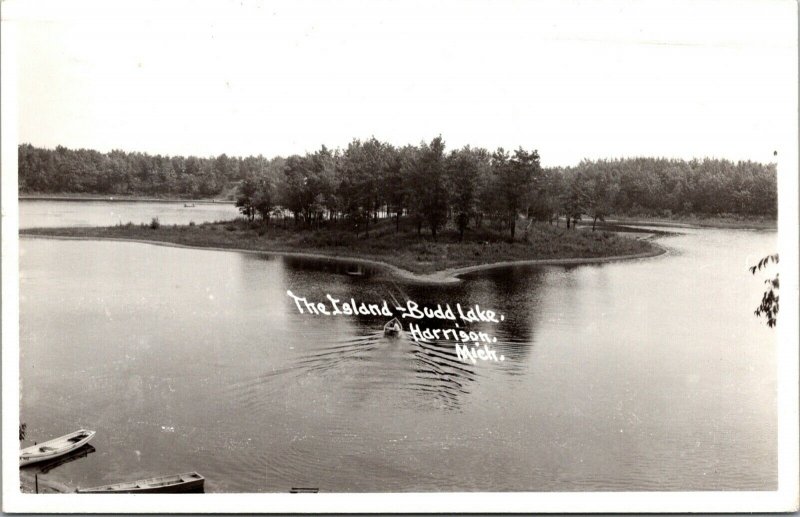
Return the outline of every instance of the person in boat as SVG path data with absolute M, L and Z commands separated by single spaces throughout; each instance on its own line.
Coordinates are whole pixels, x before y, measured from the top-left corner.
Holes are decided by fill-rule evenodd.
M 385 328 L 387 332 L 398 333 L 402 330 L 402 327 L 399 321 L 396 318 L 391 321 L 387 325 Z

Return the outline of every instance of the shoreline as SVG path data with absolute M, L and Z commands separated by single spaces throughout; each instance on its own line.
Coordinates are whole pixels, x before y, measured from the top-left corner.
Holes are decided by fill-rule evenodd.
M 517 266 L 533 266 L 594 264 L 655 257 L 666 253 L 668 249 L 651 240 L 652 235 L 646 239 L 653 246 L 653 250 L 629 255 L 619 255 L 604 257 L 586 257 L 516 260 L 450 268 L 430 273 L 417 273 L 386 262 L 373 259 L 310 252 L 257 250 L 230 247 L 196 246 L 165 241 L 111 237 L 65 236 L 41 234 L 20 234 L 19 238 L 127 242 L 188 249 L 235 252 L 271 256 L 282 256 L 302 258 L 330 260 L 337 262 L 361 264 L 378 268 L 404 280 L 427 284 L 452 284 L 462 281 L 461 276 L 475 272 Z
M 75 489 L 63 483 L 45 478 L 39 475 L 38 484 L 39 494 L 56 493 L 72 493 L 76 491 Z M 21 470 L 19 479 L 21 491 L 24 493 L 36 493 L 36 482 L 34 473 L 26 472 Z
M 606 223 L 624 226 L 628 225 L 633 226 L 672 227 L 693 229 L 714 228 L 718 229 L 765 230 L 778 230 L 777 221 L 754 218 L 743 218 L 743 219 L 711 217 L 707 218 L 673 218 L 675 219 L 664 218 L 632 217 L 620 216 L 606 218 Z
M 39 195 L 35 194 L 19 194 L 17 200 L 36 201 L 63 201 L 86 202 L 129 202 L 174 203 L 211 204 L 225 205 L 234 204 L 234 201 L 213 198 L 203 199 L 177 198 L 159 198 L 136 196 L 73 195 L 43 194 Z

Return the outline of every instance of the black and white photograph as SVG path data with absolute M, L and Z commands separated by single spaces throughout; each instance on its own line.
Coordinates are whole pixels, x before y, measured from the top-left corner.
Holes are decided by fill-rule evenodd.
M 797 511 L 798 501 L 798 3 L 793 0 L 702 0 L 182 1 L 5 0 L 2 4 L 2 334 L 3 510 L 9 512 L 670 512 Z

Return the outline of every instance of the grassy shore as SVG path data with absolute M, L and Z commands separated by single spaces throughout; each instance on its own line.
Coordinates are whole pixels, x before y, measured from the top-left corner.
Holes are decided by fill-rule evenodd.
M 384 263 L 418 274 L 428 274 L 439 271 L 500 262 L 564 259 L 593 259 L 653 253 L 657 248 L 649 242 L 602 231 L 593 232 L 587 229 L 571 230 L 542 223 L 530 226 L 526 241 L 522 227 L 515 241 L 510 242 L 507 236 L 488 229 L 467 232 L 463 242 L 459 242 L 457 234 L 453 231 L 445 231 L 435 240 L 429 235 L 418 236 L 412 229 L 404 228 L 399 232 L 387 221 L 370 230 L 369 238 L 362 234 L 356 238 L 353 232 L 336 229 L 310 230 L 294 230 L 290 225 L 285 229 L 277 225 L 267 226 L 260 222 L 250 223 L 240 219 L 235 221 L 186 225 L 158 226 L 128 224 L 109 227 L 87 228 L 49 228 L 20 230 L 20 235 L 31 235 L 85 238 L 143 240 L 175 244 L 192 247 L 234 249 L 253 251 L 314 254 L 328 256 L 357 258 Z

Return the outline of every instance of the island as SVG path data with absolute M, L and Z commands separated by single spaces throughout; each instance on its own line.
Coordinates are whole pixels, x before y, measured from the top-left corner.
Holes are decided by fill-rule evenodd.
M 20 196 L 79 196 L 124 199 L 182 199 L 191 207 L 205 199 L 236 204 L 241 215 L 236 220 L 170 225 L 154 216 L 150 224 L 138 222 L 113 226 L 24 229 L 20 235 L 69 238 L 129 240 L 171 245 L 326 258 L 369 264 L 408 279 L 449 283 L 460 275 L 481 269 L 517 264 L 565 264 L 653 256 L 664 250 L 649 239 L 656 230 L 635 231 L 630 222 L 645 219 L 654 225 L 679 221 L 728 227 L 774 227 L 777 210 L 776 165 L 708 158 L 691 160 L 648 158 L 585 160 L 572 167 L 542 167 L 538 150 L 464 147 L 447 151 L 441 135 L 427 142 L 399 147 L 374 138 L 352 141 L 346 148 L 332 150 L 324 146 L 314 152 L 268 159 L 262 156 L 205 158 L 67 149 L 44 149 L 25 144 L 19 146 Z
M 662 248 L 648 239 L 653 233 L 625 232 L 632 237 L 618 233 L 626 228 L 603 225 L 604 230 L 568 229 L 562 224 L 533 224 L 520 238 L 513 241 L 489 229 L 468 233 L 462 241 L 454 230 L 443 231 L 436 239 L 419 237 L 412 231 L 396 230 L 394 225 L 388 222 L 378 223 L 367 237 L 358 237 L 352 232 L 340 230 L 297 232 L 290 228 L 239 219 L 234 221 L 185 225 L 129 224 L 106 227 L 74 227 L 25 229 L 20 231 L 21 236 L 33 237 L 125 240 L 158 244 L 334 259 L 367 265 L 386 270 L 408 280 L 433 281 L 452 281 L 457 275 L 493 266 L 505 266 L 513 263 L 546 264 L 594 262 L 653 256 L 664 252 Z

